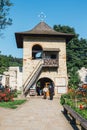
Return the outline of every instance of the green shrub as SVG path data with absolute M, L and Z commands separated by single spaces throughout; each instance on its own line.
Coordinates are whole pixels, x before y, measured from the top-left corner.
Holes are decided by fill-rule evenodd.
M 60 100 L 60 104 L 63 104 L 61 105 L 65 104 L 65 100 L 63 96 L 61 96 Z
M 62 95 L 61 96 L 61 97 L 69 99 L 70 97 L 70 95 L 68 94 L 64 94 Z
M 14 98 L 17 98 L 20 93 L 21 95 L 21 91 L 17 90 L 15 91 L 14 92 Z

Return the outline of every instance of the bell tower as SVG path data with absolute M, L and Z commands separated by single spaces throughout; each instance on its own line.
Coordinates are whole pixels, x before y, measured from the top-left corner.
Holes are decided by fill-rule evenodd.
M 43 21 L 38 24 L 31 30 L 23 32 L 19 32 L 15 33 L 15 35 L 18 49 L 19 48 L 23 48 L 23 91 L 24 95 L 27 95 L 29 93 L 30 89 L 30 88 L 34 88 L 36 92 L 37 85 L 40 84 L 40 89 L 43 89 L 46 83 L 51 82 L 54 88 L 55 94 L 56 97 L 58 94 L 59 93 L 66 93 L 67 91 L 68 82 L 67 75 L 66 56 L 66 44 L 75 36 L 72 34 L 70 34 L 58 32 L 54 30 L 48 25 L 44 22 Z

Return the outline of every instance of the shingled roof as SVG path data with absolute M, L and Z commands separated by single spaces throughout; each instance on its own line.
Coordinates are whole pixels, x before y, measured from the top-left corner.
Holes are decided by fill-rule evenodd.
M 66 42 L 70 41 L 74 36 L 73 34 L 64 33 L 58 32 L 54 30 L 48 25 L 44 22 L 41 22 L 38 24 L 31 30 L 23 32 L 19 32 L 15 33 L 16 40 L 17 46 L 18 48 L 22 48 L 23 46 L 23 40 L 24 36 L 33 36 L 31 37 L 39 36 L 46 37 L 44 36 L 49 37 L 49 36 L 54 37 L 61 37 L 66 39 Z

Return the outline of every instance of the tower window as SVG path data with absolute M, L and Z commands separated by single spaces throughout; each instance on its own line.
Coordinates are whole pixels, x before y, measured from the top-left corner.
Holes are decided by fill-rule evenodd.
M 35 59 L 41 59 L 42 57 L 42 53 L 43 51 L 41 46 L 39 45 L 34 45 L 32 49 L 32 58 Z

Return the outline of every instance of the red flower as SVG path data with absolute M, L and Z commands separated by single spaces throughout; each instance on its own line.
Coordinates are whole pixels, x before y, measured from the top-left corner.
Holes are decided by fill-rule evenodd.
M 84 108 L 82 104 L 80 104 L 80 110 L 82 110 Z
M 9 99 L 6 97 L 4 97 L 4 101 L 8 101 Z
M 3 93 L 2 92 L 1 97 L 5 97 L 6 95 L 7 94 Z

